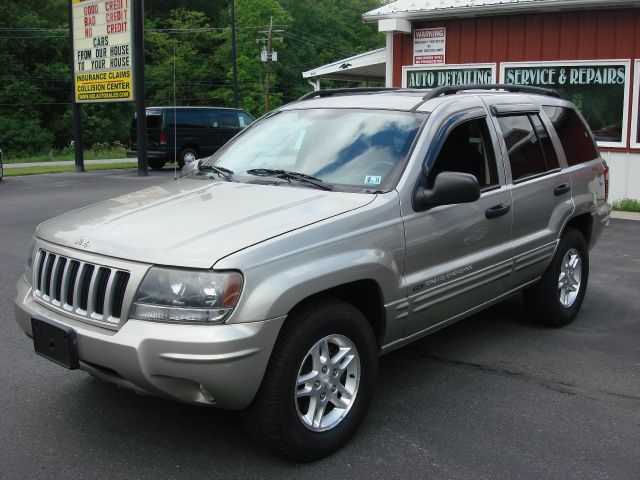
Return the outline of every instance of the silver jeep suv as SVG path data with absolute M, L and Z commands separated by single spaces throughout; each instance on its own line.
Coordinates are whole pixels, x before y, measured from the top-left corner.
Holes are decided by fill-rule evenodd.
M 248 430 L 280 454 L 305 462 L 325 456 L 347 441 L 363 421 L 376 385 L 378 357 L 523 290 L 533 320 L 555 327 L 569 323 L 576 316 L 586 292 L 590 252 L 609 219 L 608 171 L 586 124 L 574 106 L 552 91 L 527 87 L 493 85 L 448 87 L 427 91 L 380 89 L 316 91 L 263 117 L 232 140 L 187 178 L 106 201 L 55 218 L 38 226 L 24 275 L 17 284 L 16 317 L 22 329 L 33 338 L 36 353 L 70 369 L 80 368 L 93 375 L 131 389 L 194 404 L 242 410 Z

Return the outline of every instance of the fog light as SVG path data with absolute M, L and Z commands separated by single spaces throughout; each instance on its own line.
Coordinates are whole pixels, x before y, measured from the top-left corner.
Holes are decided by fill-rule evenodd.
M 211 403 L 215 403 L 215 397 L 201 384 L 199 384 L 199 390 L 205 400 Z

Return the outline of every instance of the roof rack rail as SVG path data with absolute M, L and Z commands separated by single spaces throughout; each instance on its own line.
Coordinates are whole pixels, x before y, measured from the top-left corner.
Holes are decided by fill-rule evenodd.
M 444 95 L 454 94 L 460 91 L 471 90 L 503 90 L 516 93 L 528 93 L 539 94 L 553 97 L 560 98 L 560 94 L 556 90 L 532 86 L 505 84 L 469 84 L 465 85 L 443 86 L 435 88 L 422 97 L 423 101 L 425 101 Z
M 393 91 L 398 90 L 398 88 L 386 87 L 357 87 L 353 88 L 340 88 L 320 90 L 310 92 L 300 97 L 298 101 L 306 100 L 311 98 L 320 97 L 320 98 L 325 97 L 347 93 L 371 93 L 389 91 Z

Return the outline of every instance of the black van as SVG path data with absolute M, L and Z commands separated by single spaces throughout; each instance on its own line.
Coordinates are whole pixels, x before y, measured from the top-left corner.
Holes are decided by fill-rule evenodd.
M 180 168 L 186 163 L 211 155 L 230 139 L 240 131 L 254 121 L 253 117 L 244 110 L 230 108 L 210 107 L 150 107 L 146 110 L 148 166 L 159 171 L 167 162 L 177 161 Z M 131 123 L 128 157 L 137 157 L 137 133 L 135 115 Z M 173 142 L 176 137 L 178 142 Z

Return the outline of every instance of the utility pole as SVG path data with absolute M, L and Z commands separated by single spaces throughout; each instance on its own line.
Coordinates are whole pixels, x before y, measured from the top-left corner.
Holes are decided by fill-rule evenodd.
M 239 104 L 238 93 L 238 78 L 237 59 L 236 36 L 235 8 L 235 0 L 231 0 L 231 16 L 232 50 L 233 78 L 233 95 L 234 107 L 238 108 Z
M 262 43 L 266 45 L 261 52 L 261 61 L 266 63 L 265 70 L 265 113 L 270 111 L 270 61 L 277 61 L 277 52 L 273 51 L 273 33 L 283 33 L 285 30 L 273 30 L 273 17 L 270 17 L 269 29 L 266 31 L 261 31 L 258 33 L 267 34 L 266 38 L 257 39 L 257 43 Z M 274 40 L 282 42 L 284 38 L 279 37 Z

